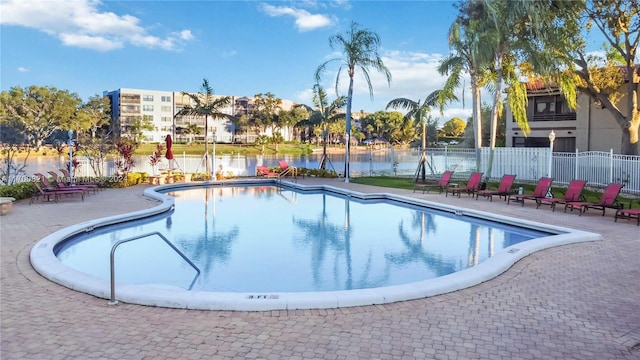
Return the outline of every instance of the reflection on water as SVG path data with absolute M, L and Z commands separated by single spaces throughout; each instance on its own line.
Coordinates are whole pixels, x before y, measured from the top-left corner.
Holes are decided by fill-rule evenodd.
M 272 186 L 237 186 L 172 190 L 176 206 L 172 213 L 98 230 L 78 237 L 57 251 L 59 259 L 70 267 L 107 279 L 109 275 L 109 248 L 118 240 L 159 230 L 203 271 L 193 286 L 193 290 L 259 292 L 298 292 L 360 289 L 408 283 L 445 275 L 471 267 L 485 260 L 504 247 L 547 234 L 453 215 L 436 210 L 404 206 L 385 201 L 369 202 L 322 192 L 298 192 L 291 189 Z M 116 278 L 119 282 L 141 284 L 158 283 L 187 288 L 193 278 L 193 269 L 163 242 L 146 238 L 122 245 L 116 256 Z

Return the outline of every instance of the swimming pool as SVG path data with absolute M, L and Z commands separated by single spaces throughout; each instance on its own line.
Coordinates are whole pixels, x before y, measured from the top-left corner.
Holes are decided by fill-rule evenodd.
M 451 291 L 479 283 L 502 272 L 517 260 L 538 249 L 563 243 L 596 239 L 598 235 L 529 223 L 514 226 L 514 220 L 389 194 L 361 194 L 327 186 L 310 187 L 292 183 L 280 187 L 273 181 L 241 181 L 225 187 L 184 186 L 177 184 L 155 188 L 167 194 L 148 193 L 164 201 L 149 217 L 141 213 L 126 219 L 112 219 L 73 231 L 52 243 L 49 252 L 56 256 L 55 268 L 66 268 L 64 280 L 56 270 L 53 277 L 64 285 L 108 299 L 109 253 L 116 242 L 125 238 L 142 237 L 118 247 L 116 259 L 117 298 L 122 301 L 153 305 L 205 309 L 254 310 L 337 307 L 382 303 L 418 298 Z M 166 243 L 154 235 L 143 235 L 156 232 L 162 234 L 197 266 L 192 266 Z M 36 246 L 32 251 L 32 260 L 39 258 L 37 250 L 44 247 Z

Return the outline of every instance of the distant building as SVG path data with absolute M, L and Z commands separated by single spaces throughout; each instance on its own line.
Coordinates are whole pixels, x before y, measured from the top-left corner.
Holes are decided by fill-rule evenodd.
M 526 138 L 514 119 L 512 112 L 506 106 L 506 147 L 546 147 L 550 145 L 549 135 L 552 130 L 555 134 L 554 151 L 559 152 L 592 151 L 608 151 L 612 149 L 616 153 L 620 153 L 621 147 L 621 129 L 610 111 L 597 104 L 592 97 L 585 93 L 579 92 L 577 99 L 577 110 L 569 109 L 566 99 L 557 87 L 545 85 L 541 80 L 527 83 L 528 102 L 526 113 L 531 131 Z M 625 112 L 626 98 L 622 97 L 619 103 Z
M 111 123 L 112 129 L 117 136 L 127 132 L 133 121 L 137 118 L 144 118 L 150 120 L 153 125 L 153 130 L 143 132 L 144 142 L 163 142 L 167 134 L 173 134 L 176 141 L 204 141 L 205 118 L 201 117 L 175 117 L 174 115 L 187 105 L 194 105 L 191 98 L 181 92 L 125 88 L 120 88 L 113 91 L 104 91 L 103 96 L 109 97 L 111 101 Z M 208 138 L 218 142 L 253 142 L 258 134 L 237 134 L 235 125 L 228 119 L 210 119 L 208 121 Z M 226 108 L 218 109 L 223 113 L 233 116 L 248 114 L 252 106 L 252 98 L 232 96 L 232 104 Z M 187 128 L 194 123 L 200 129 L 199 134 L 188 134 Z M 288 100 L 282 100 L 282 109 L 289 110 L 293 107 L 294 103 Z M 290 138 L 288 129 L 281 129 L 286 140 Z M 267 129 L 266 135 L 271 135 L 271 129 Z M 213 95 L 218 98 L 227 95 Z

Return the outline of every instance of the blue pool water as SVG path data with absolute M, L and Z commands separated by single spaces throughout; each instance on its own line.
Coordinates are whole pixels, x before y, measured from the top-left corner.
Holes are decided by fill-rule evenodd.
M 159 231 L 201 270 L 200 274 L 158 236 L 150 236 L 123 244 L 117 249 L 115 259 L 117 283 L 165 285 L 191 290 L 223 292 L 311 292 L 375 288 L 410 283 L 435 278 L 473 267 L 509 246 L 532 239 L 552 235 L 546 232 L 503 224 L 389 200 L 364 200 L 335 193 L 318 191 L 301 191 L 271 184 L 262 186 L 200 187 L 171 190 L 166 194 L 175 198 L 175 207 L 173 211 L 145 219 L 105 227 L 73 237 L 57 245 L 54 249 L 57 258 L 64 264 L 79 271 L 104 279 L 109 279 L 109 256 L 112 246 L 119 240 Z

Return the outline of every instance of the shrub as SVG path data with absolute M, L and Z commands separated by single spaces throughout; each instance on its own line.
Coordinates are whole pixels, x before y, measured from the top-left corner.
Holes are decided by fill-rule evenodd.
M 18 200 L 22 199 L 29 198 L 35 194 L 36 190 L 35 185 L 31 182 L 23 182 L 16 184 L 12 185 L 8 185 L 0 187 L 0 197 L 12 197 Z

